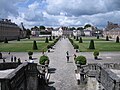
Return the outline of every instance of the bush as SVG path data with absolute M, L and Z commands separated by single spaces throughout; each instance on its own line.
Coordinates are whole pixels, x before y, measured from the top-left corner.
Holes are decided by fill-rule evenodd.
M 39 63 L 43 65 L 45 65 L 46 60 L 47 61 L 49 65 L 49 60 L 48 56 L 43 55 L 43 56 L 40 57 Z
M 32 51 L 28 51 L 28 55 L 33 55 L 33 52 Z
M 97 36 L 97 39 L 99 39 L 99 36 Z
M 119 37 L 117 35 L 116 39 L 116 43 L 119 43 Z
M 33 50 L 38 50 L 37 44 L 35 40 L 33 42 Z
M 76 41 L 80 41 L 79 40 L 77 35 Z
M 79 43 L 83 43 L 82 38 L 81 36 L 79 42 Z
M 95 49 L 94 42 L 94 40 L 91 40 L 90 42 L 89 49 Z
M 7 37 L 6 39 L 5 37 L 4 43 L 8 43 Z
M 99 51 L 95 50 L 93 54 L 95 58 L 96 57 L 99 56 Z
M 49 43 L 48 37 L 46 37 L 45 43 Z
M 75 62 L 76 64 L 85 65 L 87 61 L 86 58 L 87 57 L 82 56 L 78 56 L 75 60 Z
M 47 49 L 48 49 L 52 48 L 52 44 L 48 44 L 50 45 L 47 45 Z
M 76 36 L 74 36 L 74 39 L 76 39 Z
M 52 41 L 52 37 L 50 35 L 49 40 L 50 41 Z
M 109 41 L 109 37 L 107 35 L 106 37 L 106 41 Z
M 79 49 L 79 46 L 78 45 L 74 43 L 73 45 L 74 49 Z
M 20 41 L 20 37 L 19 38 L 18 36 L 17 41 Z
M 53 39 L 55 39 L 55 36 L 53 36 Z

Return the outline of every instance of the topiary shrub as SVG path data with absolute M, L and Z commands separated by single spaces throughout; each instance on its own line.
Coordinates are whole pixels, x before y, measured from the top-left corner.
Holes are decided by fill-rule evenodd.
M 48 56 L 43 55 L 43 56 L 40 57 L 39 63 L 43 65 L 48 64 L 49 64 L 49 60 Z
M 74 39 L 76 39 L 76 36 L 74 36 Z
M 4 43 L 8 43 L 7 37 L 6 39 L 5 37 Z
M 106 41 L 109 41 L 109 37 L 107 35 L 106 37 Z
M 49 43 L 48 37 L 46 37 L 45 43 Z
M 98 59 L 99 53 L 98 49 L 97 51 L 96 49 L 93 54 L 95 59 Z
M 49 41 L 52 41 L 52 37 L 50 35 L 49 37 Z
M 116 43 L 119 43 L 119 37 L 117 35 L 116 39 Z
M 76 65 L 77 64 L 84 65 L 88 62 L 87 61 L 85 56 L 78 56 L 75 60 Z
M 20 41 L 20 37 L 19 38 L 18 36 L 17 41 Z
M 97 39 L 99 39 L 99 36 L 97 36 Z
M 33 42 L 33 50 L 38 50 L 37 44 L 35 40 Z
M 79 49 L 79 46 L 78 45 L 74 43 L 73 45 L 74 49 Z
M 32 59 L 33 52 L 32 51 L 28 51 L 29 59 Z
M 53 39 L 55 39 L 55 36 L 53 36 Z
M 89 49 L 95 49 L 94 42 L 94 40 L 91 40 L 90 42 Z
M 82 38 L 83 37 L 80 37 L 79 42 L 79 43 L 83 43 Z
M 79 40 L 77 35 L 76 41 L 80 41 Z

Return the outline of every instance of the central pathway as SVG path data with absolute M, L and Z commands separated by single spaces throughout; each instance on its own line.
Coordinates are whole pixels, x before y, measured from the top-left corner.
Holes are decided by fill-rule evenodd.
M 55 89 L 49 89 L 52 90 L 81 90 L 79 89 L 79 85 L 77 85 L 77 83 L 75 75 L 75 70 L 76 68 L 74 62 L 73 55 L 75 51 L 74 51 L 73 47 L 69 41 L 68 39 L 63 39 L 59 40 L 55 46 L 55 48 L 54 52 L 48 53 L 48 55 L 50 59 L 50 67 L 49 65 L 51 73 L 51 74 L 49 82 L 50 82 L 49 86 L 51 86 Z M 67 64 L 66 55 L 66 51 L 69 51 L 69 55 L 71 56 L 69 61 Z

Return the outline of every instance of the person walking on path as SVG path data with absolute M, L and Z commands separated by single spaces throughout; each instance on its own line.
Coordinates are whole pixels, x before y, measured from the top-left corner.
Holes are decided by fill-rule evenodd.
M 66 54 L 69 55 L 69 52 L 67 50 Z
M 69 53 L 67 50 L 66 54 L 67 62 L 69 62 L 69 56 L 70 58 Z

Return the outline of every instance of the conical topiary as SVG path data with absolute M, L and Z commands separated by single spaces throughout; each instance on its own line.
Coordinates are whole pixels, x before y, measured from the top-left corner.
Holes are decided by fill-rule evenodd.
M 8 43 L 7 37 L 6 39 L 5 37 L 4 43 Z
M 76 36 L 74 36 L 74 39 L 76 39 Z
M 46 37 L 45 43 L 49 43 L 48 37 Z
M 18 36 L 17 41 L 20 41 L 20 37 L 19 38 Z
M 97 39 L 99 39 L 99 36 L 97 36 Z
M 94 40 L 91 40 L 90 42 L 89 49 L 95 49 L 94 42 Z
M 34 39 L 33 44 L 33 50 L 38 50 L 36 41 Z
M 52 41 L 52 37 L 50 35 L 49 37 L 49 41 Z
M 116 43 L 119 43 L 119 37 L 117 35 L 116 39 Z
M 109 41 L 109 37 L 107 35 L 106 37 L 106 41 Z
M 55 36 L 53 36 L 53 39 L 55 39 Z
M 76 41 L 80 41 L 79 40 L 77 35 Z
M 79 43 L 83 43 L 82 38 L 83 37 L 80 37 L 79 42 Z

